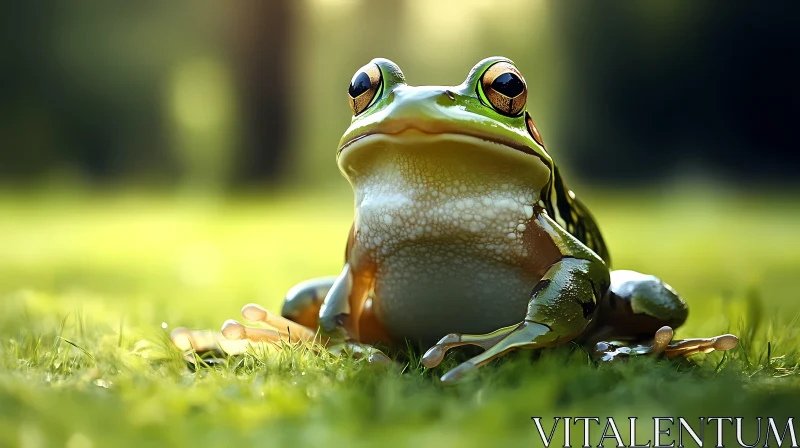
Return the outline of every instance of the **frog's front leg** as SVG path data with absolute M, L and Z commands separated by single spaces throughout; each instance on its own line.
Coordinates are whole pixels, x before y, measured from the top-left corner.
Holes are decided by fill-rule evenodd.
M 485 335 L 465 335 L 451 334 L 446 336 L 424 354 L 422 363 L 427 367 L 438 365 L 447 349 L 462 345 L 476 345 L 484 347 L 486 351 L 461 364 L 447 373 L 440 379 L 444 382 L 451 382 L 459 379 L 469 372 L 499 356 L 517 348 L 531 349 L 557 345 L 575 338 L 580 335 L 591 321 L 595 312 L 597 297 L 601 297 L 608 285 L 608 271 L 602 261 L 595 257 L 588 256 L 584 259 L 569 257 L 565 257 L 551 266 L 533 290 L 525 319 L 519 324 L 501 329 Z

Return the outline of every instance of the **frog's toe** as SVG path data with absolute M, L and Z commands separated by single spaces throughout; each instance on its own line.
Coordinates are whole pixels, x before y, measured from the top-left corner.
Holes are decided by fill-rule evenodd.
M 246 351 L 248 342 L 243 340 L 231 340 L 223 336 L 222 332 L 218 332 L 207 330 L 191 330 L 181 327 L 173 330 L 170 335 L 171 342 L 180 350 L 193 357 L 192 351 L 199 354 L 211 353 L 215 356 L 234 355 L 240 354 Z
M 422 357 L 422 364 L 427 368 L 431 368 L 435 367 L 441 363 L 446 352 L 452 348 L 469 345 L 477 346 L 487 350 L 496 344 L 516 329 L 519 325 L 515 325 L 500 329 L 491 333 L 478 335 L 474 335 L 453 333 L 447 335 L 438 341 L 435 345 L 428 349 Z
M 669 326 L 664 326 L 655 332 L 653 343 L 651 347 L 644 354 L 653 356 L 657 356 L 663 353 L 668 347 L 674 335 L 674 330 Z
M 309 341 L 314 340 L 316 336 L 316 332 L 305 326 L 281 316 L 270 312 L 264 308 L 256 304 L 247 304 L 242 309 L 241 314 L 245 321 L 264 324 L 268 327 L 277 331 L 292 341 Z
M 283 336 L 288 338 L 288 333 L 283 333 L 275 329 L 252 327 L 248 327 L 237 321 L 232 319 L 228 319 L 224 323 L 221 330 L 222 335 L 228 340 L 237 341 L 243 341 L 248 340 L 252 342 L 280 342 Z
M 194 330 L 190 330 L 184 327 L 180 327 L 174 329 L 170 334 L 170 339 L 175 346 L 180 350 L 185 351 L 194 349 L 198 351 L 210 351 L 216 349 L 216 339 L 214 333 L 210 331 Z
M 285 318 L 272 313 L 257 304 L 247 304 L 242 309 L 242 314 L 244 321 L 261 324 L 267 328 L 246 326 L 235 320 L 229 319 L 223 324 L 221 333 L 228 341 L 272 342 L 288 341 L 293 342 L 314 340 L 316 333 L 310 329 L 304 326 Z
M 439 380 L 444 384 L 453 384 L 458 381 L 465 377 L 468 373 L 478 368 L 480 366 L 471 361 L 462 362 L 461 364 L 445 373 Z
M 703 338 L 687 339 L 671 342 L 664 353 L 667 358 L 683 358 L 700 353 L 709 353 L 713 351 L 727 351 L 737 346 L 739 341 L 735 335 L 729 334 L 725 334 L 710 338 Z

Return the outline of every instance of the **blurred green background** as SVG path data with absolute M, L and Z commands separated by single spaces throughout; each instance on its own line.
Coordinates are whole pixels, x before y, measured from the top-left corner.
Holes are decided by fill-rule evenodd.
M 493 443 L 499 440 L 525 444 L 537 439 L 530 415 L 748 415 L 792 416 L 800 397 L 797 274 L 800 269 L 800 197 L 795 136 L 798 103 L 798 3 L 505 1 L 243 0 L 236 2 L 17 2 L 0 17 L 0 398 L 0 446 L 195 446 L 199 444 L 325 444 L 342 439 L 402 447 L 407 435 L 426 445 Z M 670 363 L 591 367 L 580 357 L 500 364 L 455 390 L 438 388 L 432 373 L 412 364 L 404 375 L 370 370 L 358 363 L 306 357 L 273 359 L 250 370 L 238 366 L 192 375 L 167 345 L 162 327 L 217 328 L 248 302 L 258 302 L 277 312 L 286 290 L 301 279 L 338 273 L 353 212 L 351 191 L 335 165 L 336 143 L 351 119 L 345 91 L 354 72 L 373 57 L 387 57 L 400 65 L 411 85 L 458 85 L 477 61 L 489 55 L 505 55 L 516 61 L 528 83 L 528 108 L 568 182 L 596 216 L 617 267 L 658 274 L 683 294 L 692 310 L 681 338 L 736 332 L 743 342 L 723 364 L 719 353 L 698 358 L 699 368 L 679 371 Z
M 788 62 L 798 49 L 794 2 L 758 7 L 744 3 L 650 2 L 611 2 L 603 4 L 510 0 L 499 3 L 488 1 L 245 0 L 234 3 L 209 1 L 133 4 L 86 2 L 16 5 L 3 17 L 0 86 L 0 181 L 12 185 L 73 184 L 90 188 L 125 185 L 187 186 L 216 191 L 240 187 L 344 186 L 333 162 L 334 148 L 351 115 L 344 94 L 353 72 L 377 55 L 397 62 L 413 85 L 458 85 L 477 61 L 489 55 L 505 55 L 517 62 L 529 85 L 529 108 L 556 159 L 581 182 L 652 185 L 654 180 L 681 182 L 684 178 L 773 183 L 796 179 L 798 156 L 792 131 L 798 105 L 798 67 Z

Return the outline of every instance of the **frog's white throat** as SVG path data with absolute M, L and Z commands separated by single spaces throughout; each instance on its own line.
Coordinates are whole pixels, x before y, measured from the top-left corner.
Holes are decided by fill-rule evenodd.
M 541 189 L 549 176 L 547 168 L 538 158 L 495 143 L 464 135 L 448 134 L 432 136 L 419 133 L 419 135 L 391 135 L 369 136 L 368 146 L 350 149 L 339 162 L 355 191 L 356 220 L 355 227 L 358 242 L 376 257 L 391 255 L 403 247 L 416 244 L 449 246 L 455 245 L 499 258 L 524 256 L 521 236 L 533 214 Z

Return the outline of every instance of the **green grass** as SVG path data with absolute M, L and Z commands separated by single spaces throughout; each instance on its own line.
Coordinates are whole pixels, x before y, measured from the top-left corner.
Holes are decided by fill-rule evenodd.
M 301 349 L 250 355 L 216 368 L 190 372 L 165 337 L 172 327 L 217 328 L 226 318 L 236 318 L 242 304 L 254 301 L 278 311 L 284 292 L 299 280 L 339 272 L 352 212 L 349 194 L 213 201 L 209 199 L 144 195 L 0 195 L 0 445 L 33 447 L 327 445 L 346 440 L 353 445 L 479 445 L 499 441 L 534 447 L 540 443 L 530 416 L 636 416 L 645 420 L 652 416 L 796 416 L 800 399 L 800 366 L 797 281 L 800 270 L 800 207 L 795 195 L 747 196 L 685 190 L 632 195 L 595 191 L 587 200 L 608 240 L 615 266 L 657 274 L 683 293 L 690 306 L 690 318 L 677 336 L 698 337 L 733 331 L 743 343 L 723 359 L 717 352 L 687 363 L 638 359 L 625 363 L 593 365 L 582 351 L 569 346 L 546 350 L 536 357 L 525 351 L 494 363 L 454 387 L 441 387 L 436 380 L 444 368 L 427 372 L 413 355 L 402 370 L 368 365 L 358 360 L 313 354 Z M 459 354 L 447 359 L 444 367 L 456 365 Z

